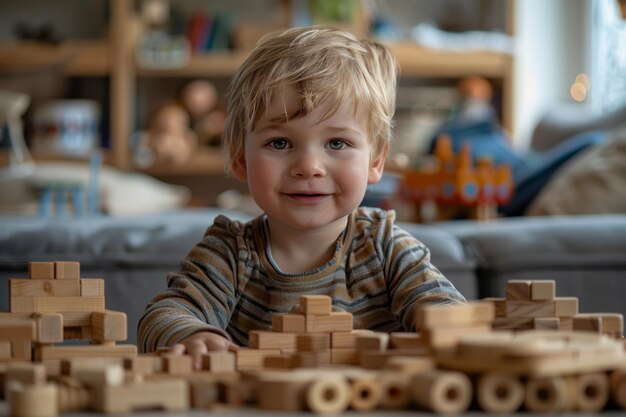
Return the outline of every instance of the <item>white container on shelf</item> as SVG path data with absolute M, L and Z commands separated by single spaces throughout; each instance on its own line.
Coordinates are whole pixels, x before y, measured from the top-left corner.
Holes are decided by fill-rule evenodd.
M 32 140 L 32 148 L 36 151 L 48 153 L 72 156 L 80 156 L 88 154 L 100 146 L 100 134 L 99 130 L 100 120 L 100 106 L 96 101 L 86 100 L 56 100 L 47 102 L 36 108 L 33 119 L 34 127 L 34 132 Z

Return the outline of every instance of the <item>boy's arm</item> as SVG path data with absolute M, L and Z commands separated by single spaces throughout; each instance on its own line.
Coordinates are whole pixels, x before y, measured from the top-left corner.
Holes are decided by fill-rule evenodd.
M 139 321 L 138 332 L 138 348 L 144 352 L 154 351 L 159 346 L 171 346 L 182 341 L 199 332 L 210 332 L 218 334 L 229 340 L 226 330 L 235 303 L 236 295 L 238 261 L 232 240 L 208 234 L 203 241 L 196 245 L 181 264 L 181 271 L 168 275 L 168 289 L 154 298 L 147 307 Z
M 391 298 L 391 309 L 393 314 L 399 317 L 404 328 L 408 331 L 415 331 L 415 313 L 418 305 L 429 304 L 454 304 L 466 302 L 465 298 L 461 295 L 451 282 L 446 279 L 436 267 L 430 263 L 430 250 L 407 232 L 395 226 L 388 229 L 393 232 L 384 241 L 383 249 L 386 261 L 386 273 L 389 293 Z

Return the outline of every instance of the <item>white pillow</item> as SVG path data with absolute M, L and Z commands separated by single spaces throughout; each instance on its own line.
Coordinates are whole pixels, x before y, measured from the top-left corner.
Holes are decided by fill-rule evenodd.
M 110 215 L 131 215 L 155 213 L 185 207 L 190 200 L 191 192 L 185 187 L 167 184 L 145 174 L 124 172 L 104 165 L 99 172 L 100 205 L 104 212 Z M 61 182 L 82 184 L 86 195 L 89 184 L 89 164 L 82 162 L 42 162 L 36 164 L 34 175 L 24 179 L 31 185 L 40 189 L 48 185 Z

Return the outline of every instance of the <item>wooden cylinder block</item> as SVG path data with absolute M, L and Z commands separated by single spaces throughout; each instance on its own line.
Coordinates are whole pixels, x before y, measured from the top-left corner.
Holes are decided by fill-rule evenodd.
M 350 401 L 350 389 L 346 381 L 342 378 L 331 378 L 329 379 L 321 379 L 313 382 L 307 387 L 305 395 L 305 402 L 307 407 L 312 411 L 318 413 L 339 413 L 346 410 Z
M 477 386 L 477 400 L 482 410 L 491 413 L 513 413 L 519 409 L 524 400 L 524 388 L 518 377 L 514 375 L 497 373 L 492 373 L 483 375 L 478 379 Z
M 438 413 L 461 413 L 466 411 L 470 404 L 472 397 L 472 388 L 470 380 L 466 375 L 459 372 L 453 372 L 436 370 L 432 370 L 417 375 L 412 378 L 413 399 L 418 407 Z
M 595 412 L 603 410 L 608 401 L 609 395 L 609 383 L 607 375 L 604 373 L 592 373 L 590 374 L 585 374 L 575 377 L 574 381 L 577 393 L 576 391 L 574 398 L 576 402 L 576 410 L 591 412 Z
M 528 411 L 535 412 L 558 412 L 567 410 L 569 408 L 570 398 L 568 383 L 565 378 L 557 377 L 552 378 L 547 378 L 529 379 L 527 383 L 525 399 L 524 404 Z
M 410 402 L 411 396 L 409 390 L 409 378 L 404 374 L 386 373 L 381 379 L 382 393 L 381 406 L 386 409 L 394 409 L 396 410 L 406 408 Z
M 23 385 L 19 383 L 13 383 L 8 389 L 8 394 L 9 412 L 12 417 L 56 417 L 59 412 L 58 408 L 57 391 L 56 385 L 50 383 L 39 385 Z
M 367 411 L 375 409 L 380 405 L 383 395 L 383 389 L 380 383 L 372 377 L 365 377 L 361 378 L 356 378 L 351 381 L 352 390 L 350 406 L 353 409 L 359 411 Z

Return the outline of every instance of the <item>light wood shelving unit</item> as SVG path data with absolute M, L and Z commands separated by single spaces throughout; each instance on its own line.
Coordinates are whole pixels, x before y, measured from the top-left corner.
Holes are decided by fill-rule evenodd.
M 53 69 L 67 76 L 92 77 L 109 77 L 110 93 L 110 117 L 111 149 L 106 158 L 115 167 L 125 170 L 133 170 L 129 139 L 134 129 L 132 108 L 135 98 L 136 84 L 138 77 L 204 77 L 228 77 L 233 74 L 248 54 L 242 51 L 212 53 L 205 55 L 194 55 L 186 66 L 178 69 L 158 71 L 136 68 L 134 61 L 134 46 L 130 37 L 134 8 L 134 0 L 110 0 L 110 34 L 108 39 L 89 41 L 68 41 L 55 46 L 26 42 L 0 44 L 0 77 L 4 73 L 25 73 Z M 413 77 L 458 79 L 466 76 L 477 75 L 501 81 L 503 88 L 502 120 L 504 127 L 510 129 L 513 124 L 512 115 L 512 95 L 513 59 L 510 55 L 490 52 L 454 52 L 430 50 L 409 42 L 389 44 L 400 64 L 401 77 Z M 154 167 L 143 171 L 153 176 L 200 175 L 216 175 L 224 172 L 223 159 L 220 152 L 206 149 L 195 154 L 191 161 L 182 167 Z M 513 33 L 512 20 L 513 0 L 507 0 L 508 32 Z

